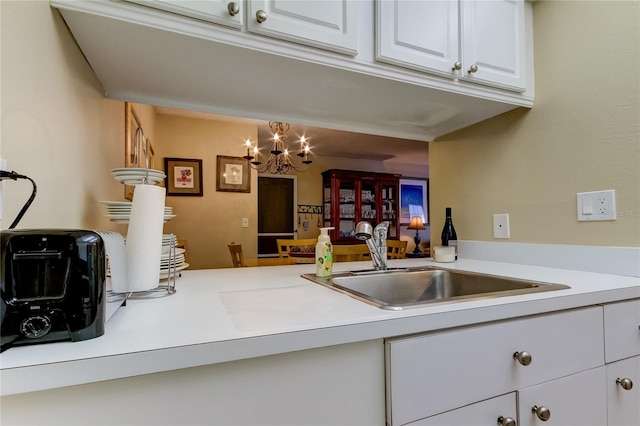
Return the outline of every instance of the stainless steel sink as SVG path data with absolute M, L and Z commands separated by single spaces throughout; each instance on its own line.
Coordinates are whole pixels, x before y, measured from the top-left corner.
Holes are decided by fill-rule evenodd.
M 302 277 L 383 309 L 396 310 L 422 306 L 429 303 L 464 301 L 517 295 L 571 288 L 566 285 L 545 283 L 455 270 L 423 267 L 419 268 L 395 269 L 384 271 L 358 271 L 334 274 L 331 278 L 320 278 L 312 274 L 303 274 Z

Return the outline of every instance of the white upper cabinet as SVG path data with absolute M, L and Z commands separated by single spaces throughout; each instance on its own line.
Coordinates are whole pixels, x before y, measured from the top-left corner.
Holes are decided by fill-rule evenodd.
M 428 1 L 400 0 L 378 0 L 376 4 L 376 60 L 437 75 L 483 84 L 519 92 L 526 91 L 526 76 L 525 13 L 523 0 L 458 0 Z
M 462 51 L 461 72 L 461 79 L 495 86 L 517 91 L 524 91 L 526 87 L 525 68 L 525 27 L 524 0 L 506 0 L 466 1 L 462 0 L 460 4 L 461 8 L 461 20 L 460 35 Z
M 250 32 L 355 56 L 358 52 L 358 1 L 348 0 L 309 0 L 305 1 L 295 0 L 247 0 L 247 28 Z
M 128 2 L 135 3 L 149 7 L 170 12 L 177 14 L 202 20 L 238 29 L 242 28 L 244 24 L 244 13 L 242 0 L 233 1 L 221 0 L 127 0 Z
M 275 118 L 295 123 L 398 138 L 428 141 L 519 107 L 533 107 L 534 96 L 532 26 L 532 4 L 505 0 L 234 0 L 49 0 L 60 13 L 109 97 L 204 111 L 217 114 L 267 120 Z M 466 73 L 471 65 L 478 65 L 476 73 Z
M 458 16 L 459 6 L 457 1 L 376 0 L 376 60 L 421 71 L 452 77 L 456 77 L 456 72 L 452 68 L 459 59 L 458 24 L 459 20 Z

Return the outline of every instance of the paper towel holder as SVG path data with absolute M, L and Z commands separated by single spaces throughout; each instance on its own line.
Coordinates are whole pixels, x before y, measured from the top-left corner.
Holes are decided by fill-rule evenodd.
M 178 274 L 176 263 L 176 252 L 177 236 L 174 234 L 170 234 L 169 255 L 169 263 L 167 283 L 165 284 L 161 284 L 157 287 L 153 289 L 141 291 L 129 292 L 125 295 L 129 299 L 149 299 L 168 296 L 176 293 L 176 278 Z

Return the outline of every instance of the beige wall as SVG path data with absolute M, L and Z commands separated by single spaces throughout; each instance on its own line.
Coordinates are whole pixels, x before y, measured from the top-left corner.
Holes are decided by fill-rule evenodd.
M 187 260 L 192 269 L 232 267 L 231 259 L 227 246 L 232 241 L 241 244 L 248 264 L 255 264 L 257 249 L 257 173 L 251 173 L 251 193 L 220 192 L 216 191 L 217 155 L 232 156 L 239 156 L 243 154 L 243 141 L 250 137 L 254 141 L 257 137 L 257 127 L 253 125 L 189 118 L 178 116 L 158 114 L 155 120 L 155 150 L 163 170 L 163 157 L 202 159 L 203 163 L 203 196 L 167 196 L 166 205 L 172 207 L 177 217 L 173 219 L 165 225 L 165 231 L 174 233 L 181 239 L 188 240 Z M 249 228 L 242 228 L 242 218 L 249 218 Z
M 533 4 L 534 16 L 536 101 L 532 110 L 517 110 L 441 138 L 429 144 L 432 223 L 432 241 L 438 241 L 446 206 L 452 206 L 458 237 L 463 240 L 492 241 L 492 213 L 510 213 L 511 239 L 503 241 L 620 246 L 640 246 L 640 3 L 636 1 L 540 1 Z M 576 221 L 576 192 L 616 189 L 617 221 L 589 223 Z
M 221 155 L 240 157 L 244 154 L 244 142 L 247 138 L 257 141 L 257 125 L 241 124 L 235 120 L 225 121 L 185 117 L 181 115 L 156 114 L 154 120 L 154 144 L 156 155 L 156 168 L 162 168 L 163 157 L 194 158 L 203 160 L 204 197 L 167 196 L 166 204 L 172 207 L 177 216 L 165 225 L 165 231 L 174 233 L 181 239 L 187 240 L 188 248 L 187 256 L 191 269 L 230 267 L 232 262 L 226 246 L 232 241 L 242 244 L 244 254 L 249 265 L 255 265 L 257 257 L 257 171 L 251 171 L 251 193 L 216 192 L 216 156 Z M 322 205 L 322 172 L 333 168 L 379 172 L 400 173 L 408 167 L 397 163 L 337 157 L 324 157 L 312 156 L 313 162 L 305 172 L 291 173 L 297 177 L 297 204 Z M 307 215 L 310 227 L 305 231 L 302 226 L 298 227 L 298 238 L 315 238 L 318 234 L 318 216 Z M 249 228 L 241 228 L 242 217 L 249 218 Z M 406 236 L 413 248 L 413 232 Z M 422 175 L 412 177 L 426 177 L 426 170 L 417 169 Z M 423 231 L 423 239 L 428 239 L 428 231 Z M 144 106 L 135 104 L 136 110 Z M 141 118 L 146 129 L 146 120 Z M 425 164 L 427 148 L 425 144 Z
M 80 52 L 61 18 L 50 7 L 48 1 L 19 2 L 3 0 L 0 4 L 1 26 L 1 124 L 0 155 L 7 161 L 9 169 L 28 176 L 35 180 L 38 190 L 34 203 L 20 222 L 17 228 L 44 227 L 104 229 L 117 229 L 104 216 L 105 212 L 98 200 L 122 199 L 122 185 L 109 177 L 109 170 L 123 164 L 124 112 L 123 103 L 105 99 L 101 86 Z M 27 181 L 4 181 L 4 201 L 1 227 L 8 228 L 31 193 L 31 184 Z

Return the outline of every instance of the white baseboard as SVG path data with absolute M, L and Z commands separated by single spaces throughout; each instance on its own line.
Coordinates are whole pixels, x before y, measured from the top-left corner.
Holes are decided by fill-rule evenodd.
M 628 276 L 640 277 L 640 247 L 618 247 L 542 244 L 481 241 L 459 241 L 459 257 L 463 258 L 549 267 Z

